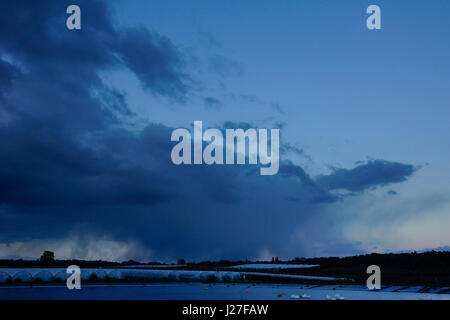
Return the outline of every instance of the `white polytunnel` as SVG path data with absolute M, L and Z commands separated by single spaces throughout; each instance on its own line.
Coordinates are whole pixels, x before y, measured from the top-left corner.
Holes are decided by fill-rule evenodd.
M 84 280 L 89 280 L 89 279 L 91 276 L 93 272 L 90 270 L 82 269 L 81 272 L 81 279 Z
M 97 278 L 101 279 L 105 279 L 107 275 L 107 274 L 104 270 L 100 269 L 98 270 L 93 271 L 93 273 Z
M 150 278 L 168 278 L 171 273 L 171 271 L 167 270 L 150 270 L 136 269 L 130 270 L 132 269 L 128 270 L 122 270 L 122 274 L 125 276 L 133 277 Z
M 87 268 L 81 270 L 81 280 L 89 280 L 93 274 L 99 279 L 105 279 L 108 277 L 114 279 L 122 279 L 126 277 L 139 278 L 168 279 L 175 281 L 179 280 L 192 281 L 228 281 L 240 280 L 241 276 L 241 272 L 229 271 L 210 271 L 188 270 L 169 270 L 147 269 L 99 269 Z M 47 268 L 43 269 L 39 268 L 19 269 L 5 269 L 0 272 L 0 282 L 5 282 L 11 276 L 12 279 L 18 281 L 26 281 L 39 280 L 47 282 L 56 280 L 65 281 L 71 274 L 66 273 L 66 269 L 56 268 Z
M 123 277 L 121 271 L 117 270 L 113 270 L 108 273 L 108 277 L 115 279 L 122 279 Z
M 61 280 L 66 280 L 69 276 L 65 270 L 61 270 L 57 272 L 56 272 L 54 276 L 54 279 Z
M 5 282 L 10 276 L 9 274 L 4 272 L 0 272 L 0 282 Z
M 32 276 L 30 272 L 26 271 L 20 271 L 13 275 L 13 280 L 18 281 L 31 281 L 33 277 Z
M 49 281 L 53 280 L 54 276 L 48 271 L 46 270 L 42 270 L 33 275 L 33 278 L 34 280 Z
M 173 271 L 168 274 L 168 278 L 171 280 L 178 280 L 179 273 L 175 271 Z
M 227 272 L 222 274 L 222 281 L 230 281 L 235 279 L 239 279 L 239 273 Z
M 207 280 L 210 273 L 205 271 L 203 273 L 202 271 L 199 275 L 199 278 L 202 280 Z
M 198 279 L 201 272 L 195 271 L 181 271 L 179 275 L 179 279 L 186 280 L 191 280 Z

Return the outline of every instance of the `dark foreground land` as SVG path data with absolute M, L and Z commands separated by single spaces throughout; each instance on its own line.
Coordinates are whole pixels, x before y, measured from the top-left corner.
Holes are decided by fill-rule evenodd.
M 450 252 L 446 251 L 427 251 L 429 252 L 418 253 L 414 252 L 410 253 L 368 254 L 341 258 L 337 257 L 315 258 L 311 258 L 307 259 L 299 258 L 282 263 L 319 265 L 318 267 L 297 269 L 292 268 L 279 269 L 277 273 L 323 276 L 352 279 L 357 284 L 365 284 L 368 276 L 366 272 L 368 266 L 373 265 L 379 266 L 381 270 L 383 285 L 428 286 L 446 287 L 450 286 Z M 203 267 L 218 267 L 227 263 L 223 261 L 218 263 L 202 263 L 191 266 L 194 268 Z M 251 270 L 247 269 L 246 271 L 261 271 L 260 269 Z
M 378 265 L 381 270 L 383 285 L 401 285 L 446 286 L 450 286 L 450 252 L 429 251 L 422 253 L 380 254 L 363 255 L 343 258 L 329 258 L 307 259 L 308 263 L 320 264 L 320 267 L 316 268 L 317 275 L 324 274 L 330 274 L 342 277 L 350 277 L 359 283 L 365 283 L 367 276 L 366 270 L 369 265 Z M 311 273 L 311 270 L 306 271 Z
M 450 252 L 444 251 L 429 251 L 421 253 L 371 254 L 340 258 L 336 257 L 318 258 L 298 258 L 288 261 L 280 261 L 276 260 L 274 265 L 279 264 L 304 264 L 319 265 L 318 267 L 302 268 L 247 269 L 239 269 L 239 271 L 256 272 L 264 272 L 297 275 L 324 276 L 351 279 L 347 281 L 338 281 L 342 283 L 365 284 L 368 276 L 366 272 L 367 266 L 376 265 L 380 267 L 383 286 L 384 285 L 450 287 Z M 70 260 L 55 260 L 51 261 L 31 260 L 0 260 L 0 268 L 42 268 L 64 268 L 70 265 L 74 264 L 84 268 L 109 268 L 133 266 L 137 268 L 153 268 L 164 267 L 164 269 L 203 270 L 233 270 L 233 266 L 251 263 L 269 263 L 260 261 L 229 261 L 223 260 L 216 262 L 206 261 L 194 263 L 189 262 L 181 266 L 172 266 L 158 262 L 144 263 L 133 261 L 121 262 Z M 285 279 L 281 282 L 295 282 L 310 283 L 319 282 L 316 280 L 289 280 Z M 264 277 L 257 277 L 253 279 L 247 279 L 253 282 L 265 282 Z M 273 281 L 273 277 L 266 280 Z

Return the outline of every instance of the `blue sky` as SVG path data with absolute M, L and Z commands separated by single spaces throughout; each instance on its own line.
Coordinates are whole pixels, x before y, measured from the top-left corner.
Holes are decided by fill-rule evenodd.
M 78 1 L 82 11 L 82 32 L 64 30 L 65 2 L 44 1 L 42 6 L 31 5 L 31 14 L 24 5 L 8 3 L 0 34 L 1 135 L 11 141 L 2 143 L 4 154 L 0 176 L 4 184 L 0 198 L 0 256 L 37 256 L 44 250 L 54 250 L 59 257 L 122 259 L 229 259 L 335 255 L 433 248 L 449 245 L 450 210 L 448 137 L 450 65 L 450 4 L 446 1 L 154 1 Z M 283 164 L 277 177 L 254 176 L 248 167 L 174 167 L 169 163 L 171 129 L 190 126 L 194 120 L 202 120 L 205 126 L 220 127 L 242 123 L 255 127 L 281 129 Z M 381 7 L 382 30 L 367 30 L 365 9 L 372 3 Z M 21 32 L 14 38 L 9 35 L 19 27 Z

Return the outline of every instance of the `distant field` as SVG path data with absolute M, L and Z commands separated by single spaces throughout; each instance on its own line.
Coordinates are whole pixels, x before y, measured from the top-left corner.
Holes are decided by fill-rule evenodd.
M 318 265 L 296 264 L 295 264 L 243 264 L 241 265 L 231 266 L 227 268 L 240 269 L 281 269 L 296 268 L 294 269 L 301 268 L 311 268 L 320 266 Z

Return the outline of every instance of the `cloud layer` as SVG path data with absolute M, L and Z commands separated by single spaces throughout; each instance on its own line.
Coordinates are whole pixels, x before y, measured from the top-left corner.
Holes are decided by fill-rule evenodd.
M 386 161 L 382 160 L 372 160 L 367 163 L 359 165 L 357 167 L 350 169 L 333 169 L 332 173 L 328 175 L 322 175 L 317 178 L 317 182 L 328 190 L 333 190 L 342 189 L 354 192 L 361 192 L 379 186 L 385 186 L 394 183 L 403 182 L 414 173 L 417 169 L 412 165 Z
M 310 253 L 307 249 L 311 241 L 322 242 L 320 233 L 300 242 L 295 235 L 323 211 L 323 207 L 343 200 L 334 191 L 340 189 L 361 193 L 376 187 L 406 181 L 416 170 L 412 165 L 380 160 L 375 160 L 351 169 L 336 169 L 330 174 L 313 178 L 301 167 L 286 159 L 281 164 L 279 175 L 272 177 L 261 177 L 253 166 L 174 166 L 170 160 L 170 135 L 173 129 L 167 125 L 149 122 L 140 132 L 126 130 L 125 122 L 136 117 L 123 92 L 106 84 L 99 75 L 104 70 L 126 69 L 134 73 L 146 90 L 152 94 L 180 103 L 184 103 L 191 93 L 192 78 L 187 71 L 183 52 L 167 37 L 141 27 L 123 28 L 116 27 L 105 2 L 96 0 L 78 2 L 84 13 L 82 31 L 75 32 L 65 29 L 65 9 L 70 3 L 66 1 L 9 1 L 1 6 L 0 17 L 3 25 L 0 31 L 0 150 L 0 247 L 6 250 L 1 255 L 34 255 L 41 250 L 58 250 L 63 255 L 91 258 L 151 258 L 170 259 L 181 257 L 193 259 L 257 257 L 267 251 L 282 256 L 295 256 Z M 302 156 L 302 149 L 285 144 L 284 153 L 293 152 Z M 351 252 L 353 244 L 343 241 L 340 245 Z M 226 121 L 224 127 L 247 126 Z M 216 106 L 217 100 L 204 100 L 207 105 Z M 52 239 L 62 239 L 63 248 Z

